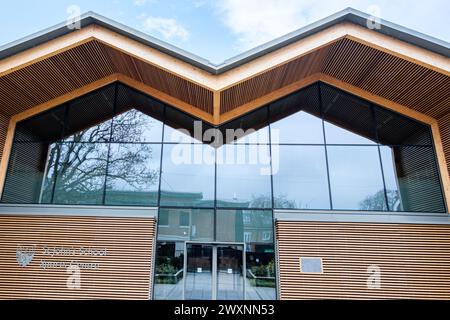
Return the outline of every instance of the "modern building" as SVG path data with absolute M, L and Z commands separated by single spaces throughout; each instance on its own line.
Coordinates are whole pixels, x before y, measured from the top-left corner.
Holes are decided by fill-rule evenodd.
M 62 24 L 0 48 L 0 298 L 235 299 L 273 299 L 450 298 L 450 130 L 450 44 L 382 20 L 373 21 L 367 14 L 348 9 L 217 65 L 90 12 L 72 24 Z

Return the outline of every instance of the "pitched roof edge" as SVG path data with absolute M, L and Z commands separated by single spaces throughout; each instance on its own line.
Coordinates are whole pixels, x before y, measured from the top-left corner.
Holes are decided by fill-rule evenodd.
M 372 16 L 352 8 L 347 8 L 332 15 L 245 52 L 229 59 L 218 65 L 214 64 L 207 60 L 154 37 L 92 12 L 85 13 L 78 19 L 81 28 L 94 24 L 101 26 L 167 54 L 213 74 L 220 74 L 300 40 L 342 22 L 349 22 L 367 28 L 367 21 Z M 385 20 L 379 19 L 381 28 L 372 30 L 400 40 L 446 57 L 450 57 L 450 43 L 398 25 Z M 14 55 L 21 52 L 75 31 L 68 28 L 65 21 L 54 26 L 7 44 L 0 47 L 0 60 Z

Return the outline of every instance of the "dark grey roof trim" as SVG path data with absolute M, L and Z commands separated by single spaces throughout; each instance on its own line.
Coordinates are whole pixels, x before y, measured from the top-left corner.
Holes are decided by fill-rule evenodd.
M 207 60 L 146 34 L 92 12 L 88 12 L 80 17 L 80 24 L 82 28 L 92 24 L 96 24 L 103 27 L 165 53 L 213 74 L 220 74 L 254 59 L 283 47 L 342 22 L 350 22 L 367 28 L 366 22 L 370 15 L 351 8 L 348 8 L 337 13 L 253 49 L 229 59 L 218 65 L 214 64 Z M 387 35 L 450 58 L 450 44 L 446 42 L 409 29 L 384 20 L 380 20 L 381 28 L 374 31 Z M 3 59 L 71 32 L 65 22 L 0 47 L 0 59 Z

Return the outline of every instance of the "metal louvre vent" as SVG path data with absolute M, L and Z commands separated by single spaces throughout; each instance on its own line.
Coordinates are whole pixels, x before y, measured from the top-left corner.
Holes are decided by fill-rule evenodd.
M 232 129 L 230 130 L 243 129 L 243 134 L 238 137 L 234 137 L 234 141 L 245 141 L 241 139 L 247 136 L 253 132 L 255 132 L 263 128 L 268 127 L 268 109 L 264 107 L 251 112 L 237 119 L 231 121 L 220 126 L 219 129 L 222 133 L 223 137 L 228 137 L 227 136 L 227 130 Z M 261 142 L 262 138 L 261 140 L 256 139 L 255 142 Z M 230 143 L 233 141 L 223 141 L 226 143 Z M 227 140 L 226 138 L 223 140 Z
M 319 85 L 316 83 L 300 91 L 278 100 L 270 105 L 270 119 L 272 123 L 284 118 L 296 112 L 300 111 L 304 111 L 315 116 L 320 118 L 320 106 L 318 97 L 319 89 Z
M 2 201 L 8 203 L 38 203 L 39 199 L 43 175 L 44 175 L 48 143 L 32 142 L 22 142 L 14 144 L 13 149 L 11 153 L 10 160 L 4 187 L 4 191 Z
M 20 141 L 24 142 L 29 141 L 47 141 L 49 142 L 61 139 L 63 130 L 65 111 L 65 104 L 52 110 L 46 112 L 38 116 L 21 122 L 17 124 L 15 134 L 14 141 Z
M 373 115 L 370 104 L 356 97 L 324 84 L 321 84 L 322 104 L 322 113 L 324 120 L 370 140 L 376 141 Z
M 432 145 L 432 139 L 430 129 L 426 126 L 404 116 L 401 116 L 391 111 L 375 106 L 374 110 L 377 126 L 378 138 L 381 144 L 398 145 Z
M 114 113 L 115 84 L 112 84 L 68 103 L 65 123 L 64 136 L 66 139 L 74 134 L 102 123 L 112 118 Z
M 163 121 L 164 113 L 164 104 L 161 102 L 154 99 L 153 98 L 138 91 L 122 84 L 118 84 L 116 102 L 116 107 L 115 114 L 119 114 L 127 111 L 131 109 L 135 109 L 151 117 L 160 121 Z
M 395 156 L 396 168 L 398 174 L 400 193 L 402 198 L 403 206 L 411 211 L 420 212 L 445 212 L 445 205 L 443 200 L 438 170 L 433 151 L 431 147 L 406 146 L 393 148 Z

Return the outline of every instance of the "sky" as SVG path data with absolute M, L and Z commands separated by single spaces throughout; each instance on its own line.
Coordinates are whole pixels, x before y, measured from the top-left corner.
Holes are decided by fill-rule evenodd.
M 148 34 L 206 59 L 215 64 L 219 64 L 227 59 L 330 15 L 347 7 L 351 7 L 448 42 L 450 42 L 450 1 L 446 0 L 380 0 L 376 1 L 356 0 L 331 1 L 326 0 L 111 0 L 0 0 L 0 46 L 67 20 L 73 14 L 78 10 L 82 13 L 92 11 Z

